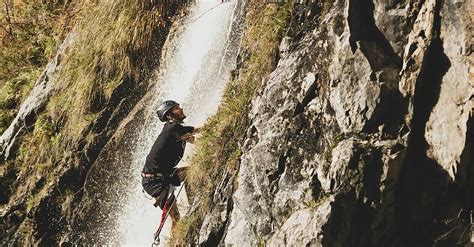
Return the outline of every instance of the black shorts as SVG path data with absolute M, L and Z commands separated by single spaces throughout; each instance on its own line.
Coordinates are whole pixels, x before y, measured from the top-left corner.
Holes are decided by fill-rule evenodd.
M 181 167 L 176 170 L 174 176 L 165 179 L 161 178 L 147 177 L 142 177 L 142 186 L 146 193 L 153 197 L 158 199 L 157 203 L 158 203 L 161 208 L 167 196 L 170 184 L 174 184 L 176 187 L 180 182 L 184 180 L 186 167 Z
M 151 196 L 155 198 L 160 195 L 163 191 L 167 189 L 169 185 L 163 181 L 164 180 L 160 178 L 148 177 L 142 177 L 142 186 L 145 191 L 146 192 Z
M 165 183 L 162 179 L 159 179 L 151 177 L 142 177 L 142 186 L 146 193 L 147 193 L 151 196 L 157 199 L 153 206 L 157 207 L 155 206 L 160 206 L 160 208 L 163 208 L 165 202 L 168 195 L 169 187 L 169 183 Z

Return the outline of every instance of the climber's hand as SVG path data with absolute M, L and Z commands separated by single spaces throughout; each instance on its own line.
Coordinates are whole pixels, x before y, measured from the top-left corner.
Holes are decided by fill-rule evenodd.
M 179 138 L 179 140 L 188 142 L 193 143 L 194 143 L 195 139 L 195 138 L 192 134 L 188 133 L 186 134 L 185 134 Z

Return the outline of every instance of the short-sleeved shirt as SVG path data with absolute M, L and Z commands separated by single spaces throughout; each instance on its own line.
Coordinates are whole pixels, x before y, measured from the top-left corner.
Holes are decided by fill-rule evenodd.
M 149 154 L 148 155 L 143 170 L 144 173 L 156 173 L 171 174 L 183 155 L 185 148 L 186 142 L 178 139 L 183 135 L 187 133 L 191 133 L 194 131 L 194 127 L 188 126 L 184 126 L 179 123 L 173 122 L 166 122 L 160 134 L 154 143 Z

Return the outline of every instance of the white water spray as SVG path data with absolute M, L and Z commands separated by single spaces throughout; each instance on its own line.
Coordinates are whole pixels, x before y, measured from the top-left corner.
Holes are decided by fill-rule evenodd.
M 159 133 L 163 125 L 155 115 L 154 109 L 164 100 L 171 99 L 178 101 L 182 106 L 187 117 L 184 125 L 200 126 L 216 111 L 235 59 L 224 59 L 229 41 L 233 12 L 236 5 L 235 1 L 223 3 L 219 0 L 201 0 L 194 5 L 184 21 L 184 25 L 178 28 L 170 37 L 165 45 L 161 60 L 161 65 L 155 77 L 155 95 L 146 110 L 142 131 L 137 139 L 138 144 L 134 154 L 134 160 L 130 171 L 133 175 L 131 181 L 126 181 L 133 188 L 128 196 L 128 204 L 122 210 L 117 233 L 112 242 L 118 242 L 125 246 L 150 246 L 161 217 L 161 209 L 153 207 L 153 201 L 146 199 L 142 192 L 141 180 L 139 176 L 147 155 Z M 188 145 L 180 166 L 184 165 L 192 150 L 192 145 Z M 169 236 L 169 220 L 162 232 L 162 236 Z M 178 203 L 183 201 L 183 198 L 178 198 Z

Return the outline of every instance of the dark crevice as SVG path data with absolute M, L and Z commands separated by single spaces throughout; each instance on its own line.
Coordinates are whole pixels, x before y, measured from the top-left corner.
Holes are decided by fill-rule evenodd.
M 370 0 L 354 1 L 350 2 L 349 8 L 348 21 L 351 34 L 349 40 L 353 53 L 359 48 L 368 61 L 373 72 L 379 72 L 378 79 L 376 73 L 371 73 L 371 80 L 379 82 L 381 88 L 380 101 L 375 108 L 374 112 L 362 131 L 368 133 L 378 132 L 379 126 L 382 126 L 382 131 L 390 135 L 396 135 L 404 121 L 403 117 L 406 112 L 407 105 L 399 91 L 397 83 L 399 79 L 396 76 L 401 68 L 402 60 L 395 52 L 390 43 L 376 25 L 374 18 L 374 3 Z
M 441 3 L 437 1 L 434 24 L 435 37 L 425 53 L 421 70 L 416 83 L 415 94 L 413 100 L 413 115 L 411 125 L 411 130 L 405 159 L 401 169 L 399 183 L 395 193 L 395 224 L 398 228 L 393 236 L 398 236 L 400 244 L 414 246 L 432 246 L 436 234 L 442 227 L 441 220 L 455 216 L 463 206 L 459 196 L 459 188 L 455 185 L 446 171 L 435 161 L 429 158 L 426 153 L 428 145 L 424 137 L 426 125 L 430 115 L 439 98 L 440 86 L 444 76 L 451 66 L 450 62 L 444 51 L 442 42 L 439 37 L 440 31 L 440 13 Z
M 297 102 L 294 112 L 293 117 L 294 117 L 303 112 L 304 110 L 304 106 L 299 102 Z
M 273 181 L 279 178 L 282 173 L 283 173 L 285 169 L 285 165 L 287 157 L 288 156 L 282 155 L 280 155 L 278 163 L 278 170 L 273 173 L 267 176 L 270 181 Z
M 316 98 L 317 94 L 317 87 L 318 77 L 316 76 L 315 80 L 309 88 L 304 97 L 301 103 L 302 106 L 305 107 L 315 98 Z
M 383 167 L 382 154 L 377 150 L 369 150 L 369 152 L 363 155 L 362 159 L 364 163 L 363 181 L 364 185 L 364 194 L 368 199 L 368 203 L 379 202 L 381 197 L 380 186 L 381 188 L 381 177 L 383 173 Z
M 252 125 L 250 128 L 248 136 L 253 136 L 257 134 L 258 134 L 258 130 L 257 129 L 255 126 L 256 125 Z
M 389 42 L 378 28 L 375 23 L 373 15 L 374 15 L 374 3 L 370 0 L 359 0 L 361 1 L 351 0 L 349 6 L 348 22 L 351 35 L 349 40 L 352 51 L 355 52 L 359 47 L 366 57 L 373 71 L 379 71 L 383 68 L 389 67 L 396 68 L 401 68 L 401 59 L 394 51 Z M 359 43 L 360 47 L 356 44 Z
M 35 231 L 34 235 L 37 240 L 36 245 L 41 246 L 52 246 L 56 245 L 56 237 L 59 233 L 65 229 L 66 224 L 65 219 L 61 216 L 62 212 L 61 205 L 57 203 L 58 199 L 60 195 L 58 190 L 52 190 L 47 196 L 40 201 L 39 206 L 34 208 L 33 212 L 30 212 L 31 216 L 34 219 L 35 225 L 34 224 Z
M 206 241 L 201 244 L 200 246 L 219 246 L 223 242 L 226 231 L 230 222 L 229 219 L 230 219 L 230 215 L 233 209 L 233 203 L 232 198 L 230 198 L 227 203 L 226 214 L 226 220 L 220 225 L 219 229 L 215 232 L 211 232 L 208 237 Z
M 370 227 L 370 223 L 374 216 L 374 209 L 368 205 L 364 204 L 361 200 L 357 200 L 354 192 L 350 192 L 349 194 L 338 194 L 331 204 L 331 213 L 327 222 L 322 228 L 324 232 L 322 242 L 322 246 L 341 246 L 364 247 L 370 246 L 370 240 L 372 235 L 372 231 Z
M 295 118 L 295 124 L 296 126 L 293 132 L 295 135 L 299 135 L 303 133 L 306 129 L 308 124 L 308 121 L 302 117 L 300 118 Z
M 348 162 L 347 168 L 348 167 L 350 169 L 357 169 L 359 165 L 359 163 L 362 153 L 363 150 L 359 148 L 354 148 L 355 150 L 353 152 L 352 156 Z
M 466 207 L 469 211 L 474 209 L 474 154 L 474 117 L 470 117 L 467 123 L 467 128 L 465 146 L 460 159 L 460 163 L 458 167 L 458 172 L 456 175 L 456 180 L 459 184 L 465 191 L 463 196 L 465 201 Z
M 221 225 L 225 226 L 219 231 L 221 232 L 219 238 L 220 238 L 220 242 L 219 240 L 221 246 L 224 245 L 225 236 L 227 232 L 228 227 L 230 223 L 231 214 L 233 210 L 233 203 L 232 196 L 229 196 L 229 198 L 227 204 L 227 220 Z
M 297 103 L 293 116 L 293 117 L 303 112 L 305 107 L 314 99 L 315 99 L 317 95 L 317 91 L 318 87 L 317 88 L 318 77 L 316 77 L 315 80 L 309 88 L 305 94 L 302 101 Z
M 16 186 L 15 181 L 16 183 L 18 168 L 12 167 L 7 167 L 5 173 L 0 176 L 0 188 L 2 188 L 0 191 L 0 205 L 2 205 L 7 204 L 10 197 Z M 0 232 L 0 237 L 2 236 Z
M 270 185 L 270 190 L 272 193 L 276 193 L 278 189 L 278 178 L 284 173 L 288 156 L 292 155 L 291 154 L 291 149 L 290 149 L 284 154 L 280 155 L 278 162 L 278 166 L 276 171 L 269 175 L 268 176 L 269 181 Z
M 314 174 L 312 178 L 310 183 L 311 193 L 312 197 L 314 201 L 318 201 L 321 197 L 323 192 L 321 183 L 320 182 L 317 174 Z
M 371 133 L 378 132 L 380 127 L 380 131 L 391 136 L 395 136 L 400 133 L 400 129 L 401 129 L 404 123 L 404 117 L 408 108 L 407 100 L 402 97 L 401 93 L 397 90 L 390 90 L 384 89 L 384 86 L 382 86 L 381 94 L 379 97 L 380 101 L 375 108 L 371 118 L 367 122 L 361 132 L 367 133 Z
M 460 162 L 458 166 L 458 171 L 455 176 L 455 183 L 450 184 L 446 201 L 455 202 L 458 204 L 451 210 L 459 210 L 457 214 L 449 214 L 444 216 L 442 220 L 438 223 L 440 226 L 433 235 L 435 240 L 433 246 L 469 246 L 471 235 L 471 230 L 470 217 L 474 207 L 474 167 L 471 165 L 474 164 L 473 156 L 474 152 L 474 118 L 471 117 L 467 123 L 467 128 L 465 146 L 461 156 Z
M 335 184 L 335 179 L 333 178 L 331 178 L 330 183 L 330 189 L 329 187 L 330 191 L 333 191 Z

